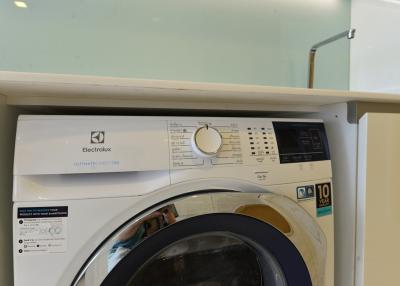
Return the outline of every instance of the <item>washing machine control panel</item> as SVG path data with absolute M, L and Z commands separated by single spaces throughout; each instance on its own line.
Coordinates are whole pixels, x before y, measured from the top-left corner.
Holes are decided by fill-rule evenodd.
M 229 165 L 237 165 L 243 164 L 243 158 L 241 142 L 240 129 L 238 123 L 233 123 L 210 121 L 177 121 L 169 121 L 168 125 L 170 152 L 170 160 L 172 168 L 190 168 L 206 166 Z
M 172 169 L 214 166 L 274 164 L 297 163 L 324 160 L 329 160 L 329 155 L 323 123 L 319 122 L 308 122 L 281 120 L 270 120 L 260 119 L 225 120 L 221 119 L 199 120 L 173 120 L 168 122 L 170 153 L 170 161 Z
M 254 120 L 245 120 L 236 122 L 216 120 L 198 121 L 170 121 L 168 125 L 169 130 L 170 158 L 172 168 L 189 168 L 213 166 L 246 165 L 270 164 L 279 163 L 279 157 L 274 130 L 271 122 L 256 119 Z
M 106 172 L 149 171 L 153 170 L 206 168 L 221 166 L 258 166 L 269 167 L 285 164 L 329 160 L 328 146 L 323 123 L 313 120 L 256 118 L 166 117 L 93 117 L 75 116 L 25 116 L 19 118 L 16 145 L 14 175 L 89 173 Z

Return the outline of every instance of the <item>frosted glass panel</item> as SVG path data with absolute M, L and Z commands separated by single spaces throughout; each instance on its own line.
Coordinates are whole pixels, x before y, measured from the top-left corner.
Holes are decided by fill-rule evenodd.
M 12 0 L 1 0 L 0 5 L 0 70 L 99 75 L 126 77 L 272 85 L 305 87 L 307 80 L 307 68 L 308 50 L 312 44 L 350 27 L 350 0 L 65 0 L 21 0 L 28 7 L 19 9 Z M 348 89 L 349 41 L 342 40 L 319 50 L 317 58 L 315 87 Z

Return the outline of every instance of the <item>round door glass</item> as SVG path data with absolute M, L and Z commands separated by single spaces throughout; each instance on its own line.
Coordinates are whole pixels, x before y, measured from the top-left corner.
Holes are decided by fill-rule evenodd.
M 193 236 L 178 241 L 165 248 L 146 262 L 130 279 L 128 285 L 133 286 L 245 286 L 280 285 L 286 285 L 285 280 L 278 264 L 270 255 L 260 254 L 254 248 L 244 241 L 238 238 L 225 233 L 214 233 Z

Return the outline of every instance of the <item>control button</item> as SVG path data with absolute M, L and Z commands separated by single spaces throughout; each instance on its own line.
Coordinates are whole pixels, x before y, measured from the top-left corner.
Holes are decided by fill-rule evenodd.
M 213 128 L 206 125 L 197 129 L 194 133 L 192 139 L 192 146 L 195 152 L 199 155 L 205 157 L 214 157 L 222 147 L 222 137 L 220 133 L 214 128 Z

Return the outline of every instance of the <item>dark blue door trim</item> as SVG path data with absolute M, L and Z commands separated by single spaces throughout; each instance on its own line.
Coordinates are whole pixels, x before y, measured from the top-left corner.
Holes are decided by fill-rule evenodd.
M 254 218 L 237 214 L 225 214 L 221 213 L 198 216 L 176 223 L 167 227 L 145 240 L 134 249 L 119 263 L 114 268 L 102 283 L 103 286 L 113 286 L 126 285 L 143 264 L 163 249 L 179 240 L 196 235 L 217 232 L 228 232 L 232 234 L 245 239 L 268 251 L 276 260 L 280 266 L 285 277 L 288 286 L 312 286 L 310 275 L 306 265 L 300 253 L 291 241 L 282 233 L 270 225 Z

